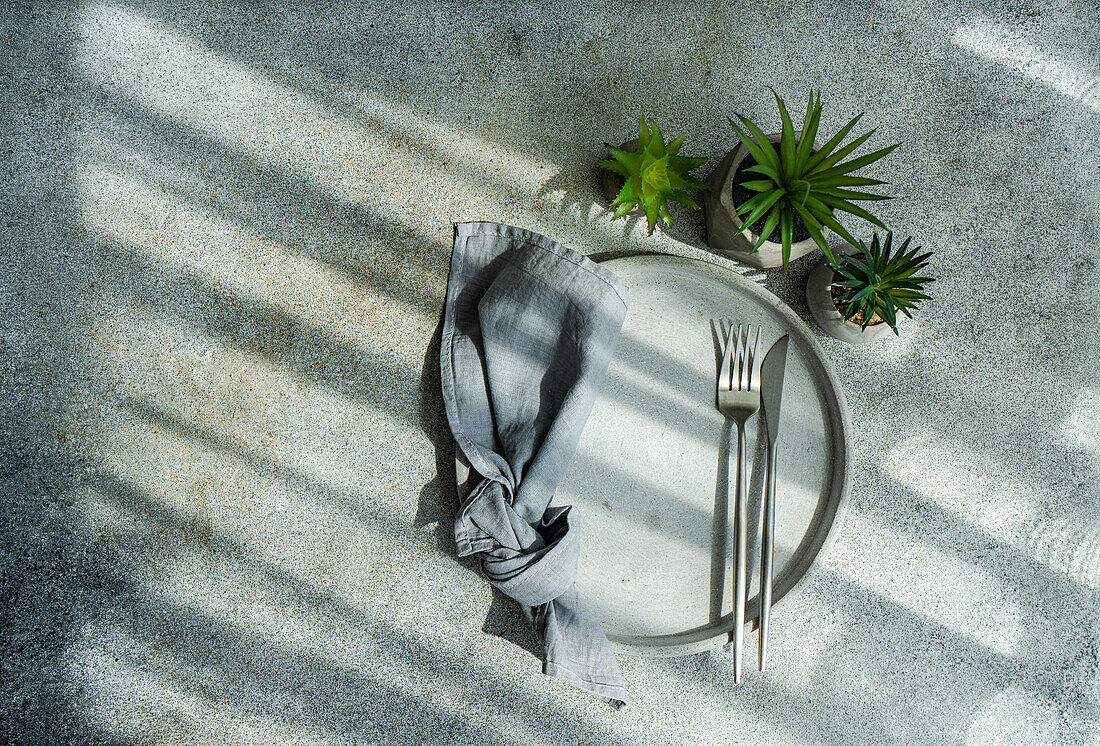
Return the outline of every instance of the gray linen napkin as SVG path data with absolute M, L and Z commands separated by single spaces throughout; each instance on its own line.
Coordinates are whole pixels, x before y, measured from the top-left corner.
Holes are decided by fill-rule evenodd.
M 454 439 L 481 479 L 462 503 L 454 526 L 459 556 L 481 553 L 483 570 L 492 584 L 521 604 L 544 643 L 544 673 L 569 682 L 619 707 L 625 702 L 625 692 L 614 653 L 602 631 L 580 601 L 574 582 L 579 554 L 577 514 L 568 507 L 549 504 L 575 450 L 613 352 L 626 312 L 626 292 L 619 278 L 581 254 L 524 229 L 492 223 L 456 224 L 445 307 L 441 357 L 443 399 Z

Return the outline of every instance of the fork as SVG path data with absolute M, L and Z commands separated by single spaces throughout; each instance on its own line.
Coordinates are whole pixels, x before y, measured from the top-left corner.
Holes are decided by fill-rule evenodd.
M 753 340 L 753 327 L 738 325 L 735 342 L 732 322 L 728 333 L 717 385 L 718 410 L 737 424 L 737 462 L 735 496 L 735 520 L 734 625 L 730 634 L 734 655 L 734 684 L 740 683 L 743 652 L 743 633 L 747 586 L 747 478 L 745 432 L 745 422 L 760 409 L 760 370 L 762 359 L 757 353 L 760 337 L 760 327 L 756 326 L 756 336 Z

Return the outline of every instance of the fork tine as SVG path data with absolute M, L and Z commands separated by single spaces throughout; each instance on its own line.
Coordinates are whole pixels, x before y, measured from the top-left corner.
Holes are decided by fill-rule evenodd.
M 733 364 L 733 375 L 734 379 L 731 382 L 731 390 L 741 390 L 744 372 L 745 354 L 745 346 L 746 340 L 743 334 L 743 326 L 738 323 L 737 332 L 737 339 Z
M 750 389 L 759 391 L 761 387 L 761 368 L 763 360 L 763 355 L 758 354 L 761 331 L 762 327 L 758 325 L 755 341 L 753 343 L 751 355 L 752 367 L 749 387 Z
M 749 347 L 752 333 L 752 325 L 746 325 L 745 330 L 744 338 L 740 348 L 740 365 L 739 369 L 740 375 L 738 389 L 742 391 L 748 390 L 749 384 L 749 377 L 751 360 Z
M 717 385 L 719 391 L 726 390 L 730 390 L 731 384 L 731 361 L 734 348 L 733 341 L 733 325 L 731 321 L 726 336 L 726 342 L 723 354 L 721 367 Z

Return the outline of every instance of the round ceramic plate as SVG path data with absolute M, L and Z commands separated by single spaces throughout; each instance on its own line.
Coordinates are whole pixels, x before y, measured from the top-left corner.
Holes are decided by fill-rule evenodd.
M 642 255 L 605 262 L 627 285 L 630 303 L 619 343 L 573 460 L 555 496 L 554 505 L 575 505 L 580 519 L 581 553 L 576 584 L 585 605 L 592 609 L 609 639 L 635 653 L 679 656 L 723 644 L 732 628 L 731 482 L 736 470 L 736 430 L 716 409 L 715 380 L 722 340 L 729 323 L 761 325 L 763 351 L 784 334 L 790 334 L 778 443 L 773 607 L 789 597 L 826 545 L 846 499 L 849 471 L 848 412 L 834 372 L 804 322 L 777 298 L 756 283 L 716 264 L 666 255 Z M 750 583 L 745 622 L 751 626 L 759 614 L 759 514 L 766 459 L 763 415 L 757 414 L 748 421 Z M 772 625 L 782 625 L 782 614 L 772 614 Z M 460 482 L 468 470 L 460 465 Z

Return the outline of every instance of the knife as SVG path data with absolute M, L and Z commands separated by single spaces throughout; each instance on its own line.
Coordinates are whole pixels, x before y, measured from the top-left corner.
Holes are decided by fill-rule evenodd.
M 765 670 L 772 591 L 776 466 L 776 448 L 779 431 L 781 402 L 789 335 L 783 335 L 769 350 L 764 359 L 761 370 L 761 406 L 764 416 L 768 437 L 765 497 L 761 504 L 762 518 L 760 601 L 758 662 L 761 673 Z

